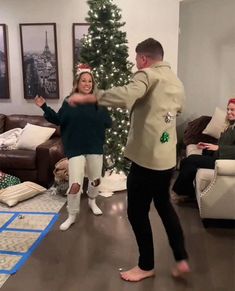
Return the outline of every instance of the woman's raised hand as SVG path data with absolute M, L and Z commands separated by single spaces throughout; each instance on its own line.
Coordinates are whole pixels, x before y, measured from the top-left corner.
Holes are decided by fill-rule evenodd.
M 36 95 L 35 99 L 34 100 L 35 104 L 39 107 L 40 107 L 45 103 L 46 103 L 45 99 L 41 96 Z

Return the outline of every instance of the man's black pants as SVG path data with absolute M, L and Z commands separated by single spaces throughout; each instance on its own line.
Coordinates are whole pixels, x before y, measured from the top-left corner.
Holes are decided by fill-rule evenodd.
M 196 176 L 197 170 L 200 168 L 214 169 L 215 167 L 215 162 L 216 158 L 212 156 L 206 155 L 191 155 L 181 161 L 180 170 L 179 174 L 173 186 L 173 189 L 176 194 L 185 196 L 194 197 L 195 197 L 195 193 L 194 180 Z
M 153 200 L 156 209 L 163 223 L 168 237 L 169 243 L 171 247 L 176 261 L 187 259 L 187 253 L 185 249 L 183 232 L 177 215 L 170 201 L 169 192 L 169 188 L 173 170 L 173 169 L 161 171 L 149 169 L 139 166 L 133 162 L 127 180 L 128 202 L 128 207 L 127 211 L 129 220 L 132 226 L 137 242 L 139 249 L 139 261 L 138 266 L 143 270 L 152 270 L 154 267 L 154 252 L 152 231 L 149 218 L 150 205 Z

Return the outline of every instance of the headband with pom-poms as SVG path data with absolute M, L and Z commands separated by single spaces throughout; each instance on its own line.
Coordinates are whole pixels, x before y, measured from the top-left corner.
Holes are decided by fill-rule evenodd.
M 86 73 L 92 73 L 91 68 L 88 64 L 83 64 L 81 63 L 77 65 L 76 68 L 76 77 L 80 77 L 78 76 L 82 73 L 88 72 Z

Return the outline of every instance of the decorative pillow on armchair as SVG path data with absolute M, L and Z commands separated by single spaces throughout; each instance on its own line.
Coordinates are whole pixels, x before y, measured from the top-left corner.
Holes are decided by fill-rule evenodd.
M 225 121 L 226 117 L 226 112 L 223 110 L 217 107 L 216 107 L 215 111 L 210 121 L 202 133 L 205 134 L 209 135 L 217 139 L 219 139 L 219 138 L 221 134 L 224 130 L 226 125 Z
M 35 150 L 37 146 L 47 141 L 52 135 L 55 131 L 57 129 L 49 127 L 44 127 L 27 123 L 27 124 L 24 128 L 21 135 L 20 136 L 16 145 L 17 150 L 18 149 L 22 149 Z
M 202 116 L 200 117 L 195 119 L 189 122 L 184 132 L 183 139 L 183 141 L 186 146 L 190 144 L 197 144 L 198 142 L 217 143 L 217 139 L 209 135 L 205 134 L 202 133 L 202 132 L 206 127 L 212 118 L 209 116 Z
M 14 206 L 15 205 L 19 202 L 28 199 L 37 195 L 38 194 L 43 192 L 47 190 L 47 189 L 35 183 L 26 181 L 20 184 L 8 187 L 5 189 L 0 190 L 0 202 L 2 202 L 6 204 L 10 207 Z

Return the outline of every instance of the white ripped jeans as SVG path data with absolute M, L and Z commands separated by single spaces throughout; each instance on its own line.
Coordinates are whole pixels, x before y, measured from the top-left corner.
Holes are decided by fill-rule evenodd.
M 88 189 L 88 196 L 94 200 L 99 194 L 98 190 L 98 186 L 92 186 L 92 182 L 98 179 L 101 179 L 102 171 L 103 159 L 103 155 L 91 154 L 86 155 L 82 155 L 70 158 L 69 161 L 69 186 L 68 193 L 69 193 L 71 186 L 75 183 L 79 184 L 80 188 L 78 193 L 74 194 L 67 194 L 67 205 L 68 213 L 72 215 L 77 214 L 80 209 L 80 203 L 81 195 L 83 187 L 83 183 L 85 174 L 85 168 L 86 170 L 86 174 L 89 180 Z

